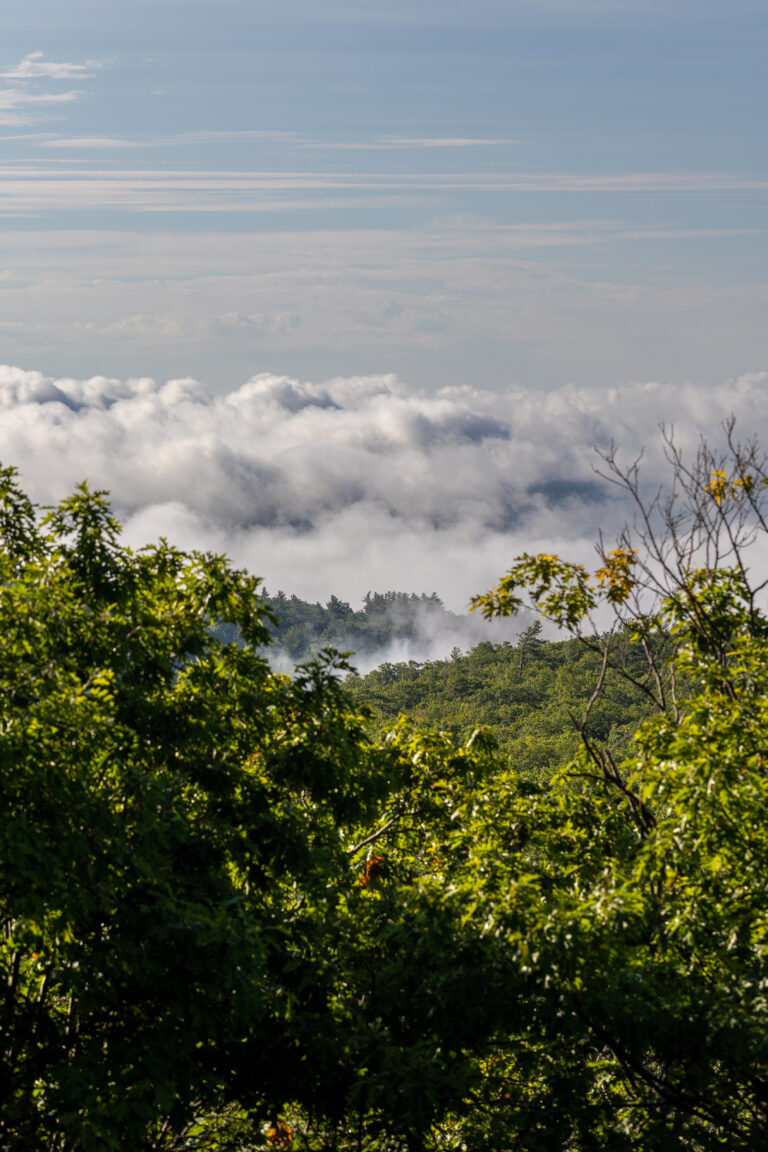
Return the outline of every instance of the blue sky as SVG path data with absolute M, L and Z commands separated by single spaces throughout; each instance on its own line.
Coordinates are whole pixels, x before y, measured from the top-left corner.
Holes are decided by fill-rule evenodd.
M 515 385 L 542 390 L 574 384 L 607 387 L 634 380 L 713 382 L 766 367 L 768 165 L 765 148 L 768 7 L 763 1 L 507 0 L 394 0 L 386 5 L 359 0 L 70 0 L 29 0 L 5 13 L 0 69 L 0 218 L 5 252 L 0 278 L 0 359 L 55 375 L 194 376 L 221 392 L 266 369 L 311 378 L 392 371 L 415 389 L 469 384 L 498 392 Z

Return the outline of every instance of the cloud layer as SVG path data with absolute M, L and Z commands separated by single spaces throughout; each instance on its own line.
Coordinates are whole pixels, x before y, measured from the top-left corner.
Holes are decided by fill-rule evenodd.
M 520 390 L 500 395 L 468 387 L 416 394 L 391 376 L 354 377 L 315 383 L 264 373 L 225 395 L 211 395 L 195 380 L 58 379 L 8 366 L 0 368 L 0 461 L 18 466 L 28 492 L 42 504 L 64 497 L 82 479 L 110 491 L 131 543 L 138 546 L 162 535 L 183 546 L 222 549 L 277 588 L 325 601 L 332 592 L 356 603 L 367 590 L 437 591 L 452 608 L 463 610 L 471 593 L 486 589 L 520 551 L 541 548 L 589 561 L 596 532 L 615 533 L 629 513 L 614 490 L 595 474 L 596 449 L 615 442 L 628 461 L 646 446 L 646 475 L 656 483 L 663 463 L 658 423 L 675 423 L 678 441 L 693 446 L 700 432 L 716 438 L 721 421 L 734 411 L 745 434 L 768 432 L 768 372 L 749 374 L 716 387 L 627 384 L 611 389 L 565 387 L 545 394 Z
M 0 212 L 11 214 L 81 211 L 85 201 L 92 210 L 141 212 L 256 213 L 296 210 L 320 210 L 398 198 L 419 198 L 426 192 L 436 199 L 461 193 L 482 194 L 548 193 L 637 195 L 651 193 L 766 193 L 768 178 L 732 172 L 630 172 L 579 174 L 560 172 L 416 172 L 410 173 L 286 171 L 192 170 L 151 168 L 93 169 L 79 165 L 53 173 L 34 166 L 13 164 L 1 167 Z M 77 99 L 78 91 L 36 94 L 17 87 L 0 90 L 0 123 L 32 123 L 33 118 L 19 116 L 18 107 L 62 104 Z M 84 136 L 45 140 L 44 147 L 91 150 L 138 146 L 128 138 Z M 408 145 L 405 138 L 393 138 L 398 143 L 376 142 L 364 149 L 460 147 L 506 143 L 485 140 L 419 139 Z

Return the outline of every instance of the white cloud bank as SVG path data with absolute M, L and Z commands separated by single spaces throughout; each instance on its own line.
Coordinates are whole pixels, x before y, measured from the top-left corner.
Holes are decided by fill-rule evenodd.
M 488 588 L 521 550 L 545 549 L 588 561 L 597 531 L 615 532 L 628 514 L 614 490 L 594 475 L 595 447 L 605 449 L 613 439 L 628 460 L 646 446 L 647 474 L 654 483 L 661 476 L 660 422 L 675 423 L 678 441 L 694 446 L 700 432 L 716 439 L 720 423 L 733 411 L 744 434 L 768 434 L 768 372 L 754 372 L 716 387 L 627 384 L 611 389 L 569 387 L 547 393 L 519 390 L 500 395 L 465 386 L 424 395 L 407 389 L 391 375 L 335 379 L 316 384 L 264 373 L 225 395 L 211 395 L 195 380 L 54 379 L 34 371 L 0 366 L 0 461 L 19 467 L 24 485 L 36 501 L 46 503 L 66 496 L 80 479 L 110 490 L 130 543 L 138 546 L 164 534 L 181 546 L 221 549 L 265 579 L 269 587 L 324 601 L 332 592 L 356 604 L 367 590 L 437 591 L 453 609 L 463 610 L 471 594 Z

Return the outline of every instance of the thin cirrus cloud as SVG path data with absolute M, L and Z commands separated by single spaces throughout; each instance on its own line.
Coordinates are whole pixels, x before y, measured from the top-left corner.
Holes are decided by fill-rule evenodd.
M 13 83 L 0 88 L 0 124 L 11 127 L 34 124 L 51 117 L 63 105 L 70 104 L 80 97 L 80 91 L 75 89 L 63 91 L 39 91 L 38 82 L 88 79 L 103 65 L 96 61 L 88 61 L 82 64 L 59 61 L 46 61 L 43 53 L 38 51 L 27 55 L 15 66 L 0 73 L 0 80 Z
M 51 139 L 41 139 L 41 145 L 46 148 L 68 149 L 89 151 L 96 150 L 105 150 L 129 148 L 144 146 L 141 141 L 115 137 L 82 136 L 78 137 L 58 137 Z
M 40 145 L 48 149 L 91 150 L 118 148 L 163 148 L 193 145 L 259 143 L 298 145 L 303 146 L 309 142 L 293 132 L 257 129 L 237 130 L 197 130 L 159 137 L 139 137 L 59 136 L 50 134 L 40 135 Z
M 91 60 L 81 63 L 46 61 L 43 52 L 37 51 L 26 56 L 15 66 L 5 71 L 0 72 L 0 79 L 23 80 L 38 79 L 61 80 L 91 78 L 96 71 L 104 67 L 100 61 Z
M 320 147 L 331 150 L 370 151 L 471 148 L 482 147 L 491 147 L 515 144 L 517 140 L 504 138 L 442 137 L 409 137 L 390 135 L 383 135 L 370 142 L 347 141 L 325 142 L 302 141 L 302 147 Z
M 658 383 L 627 384 L 612 389 L 564 387 L 545 394 L 519 389 L 500 396 L 467 386 L 426 394 L 408 389 L 391 375 L 332 379 L 318 384 L 265 372 L 223 395 L 212 395 L 190 378 L 160 384 L 149 378 L 55 379 L 38 372 L 3 366 L 0 370 L 0 461 L 21 466 L 23 484 L 43 504 L 63 497 L 82 479 L 110 491 L 131 543 L 139 546 L 163 535 L 182 546 L 222 550 L 276 587 L 324 600 L 334 593 L 355 602 L 370 588 L 439 592 L 455 609 L 496 579 L 519 551 L 540 549 L 559 552 L 589 563 L 596 533 L 618 531 L 630 511 L 595 471 L 595 448 L 606 450 L 613 441 L 629 462 L 645 447 L 645 476 L 655 484 L 665 469 L 658 416 L 675 425 L 677 442 L 693 452 L 701 427 L 715 437 L 731 411 L 750 434 L 768 430 L 768 373 L 752 373 L 716 386 L 692 384 L 670 391 Z
M 262 197 L 269 196 L 268 209 L 278 206 L 273 196 L 286 193 L 312 194 L 344 191 L 355 195 L 469 192 L 607 192 L 630 195 L 640 192 L 725 192 L 738 193 L 768 190 L 768 180 L 734 174 L 687 172 L 591 174 L 543 173 L 408 173 L 291 172 L 224 170 L 99 169 L 76 167 L 48 172 L 32 166 L 10 165 L 0 168 L 0 213 L 80 209 L 85 201 L 93 208 L 151 211 L 243 212 L 263 210 Z M 122 146 L 108 138 L 105 147 Z
M 34 124 L 50 116 L 51 110 L 76 100 L 79 93 L 73 90 L 55 93 L 39 93 L 16 87 L 0 89 L 0 124 L 9 126 Z
M 340 151 L 376 151 L 473 148 L 515 144 L 516 140 L 497 138 L 452 137 L 409 137 L 390 135 L 377 136 L 373 141 L 332 141 L 304 136 L 296 132 L 265 129 L 222 129 L 205 131 L 201 130 L 178 133 L 169 136 L 125 138 L 88 136 L 51 136 L 41 140 L 42 146 L 49 149 L 91 149 L 117 147 L 165 148 L 174 146 L 255 143 L 277 144 L 303 150 Z

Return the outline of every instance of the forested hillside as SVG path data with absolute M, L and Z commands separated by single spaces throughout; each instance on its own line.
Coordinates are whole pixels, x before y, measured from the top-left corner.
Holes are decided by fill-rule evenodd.
M 540 638 L 541 625 L 535 624 L 524 631 L 516 644 L 483 642 L 464 655 L 456 648 L 448 659 L 425 662 L 386 663 L 362 677 L 350 677 L 346 684 L 354 700 L 371 707 L 379 730 L 384 730 L 403 713 L 419 726 L 448 732 L 457 740 L 467 739 L 478 725 L 487 727 L 519 773 L 545 778 L 573 758 L 579 743 L 579 726 L 600 672 L 601 654 L 577 638 L 548 643 Z M 585 734 L 618 749 L 623 746 L 649 712 L 647 700 L 618 671 L 608 673 L 601 694 L 590 711 Z M 626 637 L 616 643 L 616 658 L 629 671 L 642 675 L 644 656 Z
M 365 596 L 361 610 L 357 610 L 333 594 L 326 604 L 312 603 L 280 591 L 274 595 L 265 594 L 264 603 L 278 618 L 274 627 L 272 651 L 284 653 L 291 660 L 298 662 L 308 659 L 321 648 L 330 646 L 365 657 L 375 652 L 385 650 L 395 643 L 415 640 L 426 632 L 440 633 L 460 628 L 461 619 L 447 610 L 436 593 L 419 595 L 390 591 L 384 593 L 370 592 Z
M 507 640 L 515 638 L 524 624 L 510 621 L 483 622 L 480 617 L 450 612 L 435 592 L 417 594 L 398 591 L 367 592 L 358 610 L 333 594 L 325 604 L 307 601 L 281 591 L 273 595 L 263 590 L 259 600 L 269 614 L 266 621 L 271 641 L 264 651 L 273 666 L 285 671 L 315 656 L 325 647 L 353 653 L 353 665 L 366 670 L 386 661 L 423 660 L 446 656 L 457 646 L 471 647 L 484 639 Z M 237 633 L 231 627 L 220 623 L 216 634 L 223 640 L 237 640 Z
M 577 639 L 545 641 L 538 620 L 523 630 L 514 642 L 483 640 L 464 651 L 450 640 L 492 632 L 492 624 L 477 617 L 463 617 L 448 611 L 437 595 L 392 592 L 367 594 L 359 611 L 333 595 L 325 606 L 295 596 L 262 594 L 261 601 L 276 619 L 267 625 L 272 639 L 263 651 L 273 664 L 286 665 L 307 661 L 325 647 L 353 652 L 352 666 L 405 644 L 437 647 L 444 654 L 439 659 L 386 661 L 363 676 L 350 675 L 346 685 L 353 700 L 372 709 L 376 731 L 385 732 L 402 713 L 419 727 L 445 731 L 457 740 L 466 739 L 477 726 L 486 726 L 521 773 L 546 777 L 574 756 L 579 743 L 579 724 L 600 672 L 600 651 Z M 621 748 L 649 712 L 641 694 L 618 672 L 611 671 L 591 711 L 586 729 L 588 736 Z M 644 656 L 627 638 L 615 642 L 617 659 L 636 673 L 642 673 Z M 232 638 L 225 625 L 216 630 L 221 639 Z

